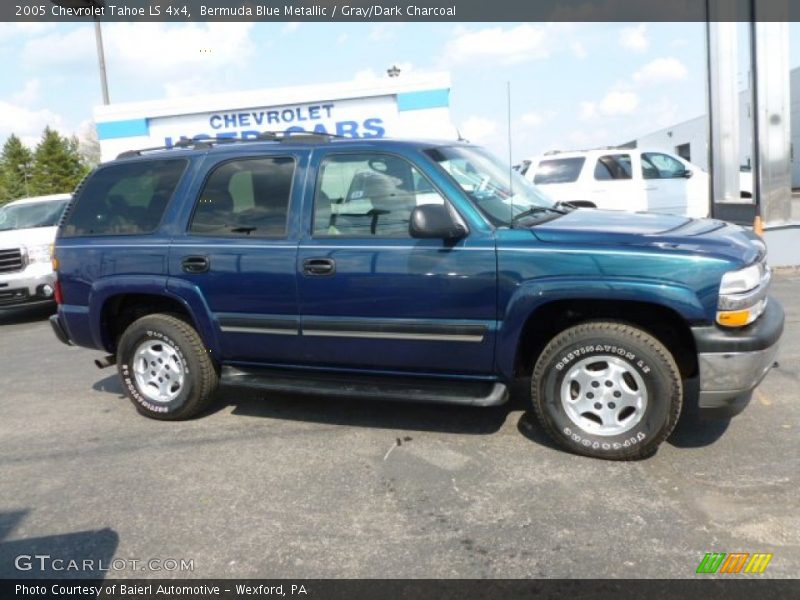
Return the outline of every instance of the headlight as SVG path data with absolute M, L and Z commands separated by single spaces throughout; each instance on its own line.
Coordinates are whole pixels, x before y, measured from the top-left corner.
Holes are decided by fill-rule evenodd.
M 44 245 L 30 246 L 26 247 L 26 252 L 29 264 L 38 263 L 51 263 L 51 244 Z
M 746 292 L 758 287 L 762 278 L 762 267 L 760 262 L 740 270 L 728 272 L 723 275 L 720 290 L 720 294 L 737 294 Z
M 755 321 L 763 312 L 767 303 L 767 294 L 771 273 L 765 263 L 760 262 L 739 270 L 726 273 L 722 276 L 718 304 L 717 321 L 720 325 L 728 327 L 743 327 Z

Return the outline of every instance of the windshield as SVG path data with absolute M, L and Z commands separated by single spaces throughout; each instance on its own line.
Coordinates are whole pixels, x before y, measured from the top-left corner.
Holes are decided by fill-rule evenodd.
M 69 199 L 58 200 L 8 205 L 0 208 L 0 231 L 44 227 L 51 227 L 56 226 Z
M 534 219 L 551 218 L 563 212 L 556 209 L 553 201 L 516 171 L 510 169 L 498 159 L 484 149 L 472 146 L 437 147 L 426 151 L 427 155 L 439 164 L 458 184 L 474 203 L 495 226 L 512 226 L 519 218 Z

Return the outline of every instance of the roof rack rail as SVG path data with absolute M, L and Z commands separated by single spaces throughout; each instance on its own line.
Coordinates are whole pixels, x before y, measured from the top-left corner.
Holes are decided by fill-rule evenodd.
M 629 143 L 617 145 L 597 146 L 597 147 L 568 150 L 550 150 L 543 153 L 542 156 L 551 156 L 571 152 L 584 152 L 608 150 L 628 150 L 636 147 L 634 146 L 630 146 L 630 141 Z
M 239 138 L 219 138 L 197 139 L 183 138 L 171 145 L 144 148 L 135 150 L 128 150 L 118 154 L 117 159 L 136 157 L 147 153 L 175 149 L 207 150 L 219 145 L 272 141 L 283 143 L 323 143 L 328 142 L 332 138 L 349 138 L 338 134 L 292 130 L 284 131 L 263 131 L 257 137 Z

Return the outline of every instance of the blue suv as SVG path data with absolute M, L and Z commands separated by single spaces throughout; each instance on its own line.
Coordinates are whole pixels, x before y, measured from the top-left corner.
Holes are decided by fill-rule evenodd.
M 510 383 L 520 376 L 530 380 L 532 406 L 543 428 L 562 446 L 577 453 L 609 459 L 631 459 L 649 455 L 669 436 L 683 410 L 685 381 L 699 378 L 700 393 L 693 408 L 707 414 L 730 415 L 741 411 L 773 363 L 784 322 L 782 307 L 767 295 L 770 278 L 765 246 L 756 235 L 724 222 L 655 214 L 602 211 L 555 203 L 483 149 L 469 144 L 274 134 L 250 143 L 194 142 L 180 148 L 131 151 L 97 168 L 81 185 L 62 220 L 55 248 L 58 312 L 50 321 L 60 341 L 106 351 L 98 366 L 117 365 L 126 393 L 140 412 L 156 419 L 186 419 L 206 410 L 220 381 L 277 391 L 489 406 L 506 402 Z

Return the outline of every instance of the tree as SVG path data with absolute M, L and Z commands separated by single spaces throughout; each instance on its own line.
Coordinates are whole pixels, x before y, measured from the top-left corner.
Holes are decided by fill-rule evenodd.
M 33 159 L 32 153 L 21 141 L 17 136 L 12 134 L 5 143 L 0 154 L 0 204 L 30 195 Z
M 91 168 L 97 166 L 100 162 L 101 155 L 100 146 L 97 135 L 95 122 L 90 120 L 82 123 L 78 131 L 78 140 L 80 153 L 84 164 Z
M 67 139 L 48 127 L 44 131 L 42 139 L 35 149 L 30 189 L 34 195 L 40 195 L 71 192 L 86 174 L 89 170 L 80 156 L 78 139 L 74 137 Z

